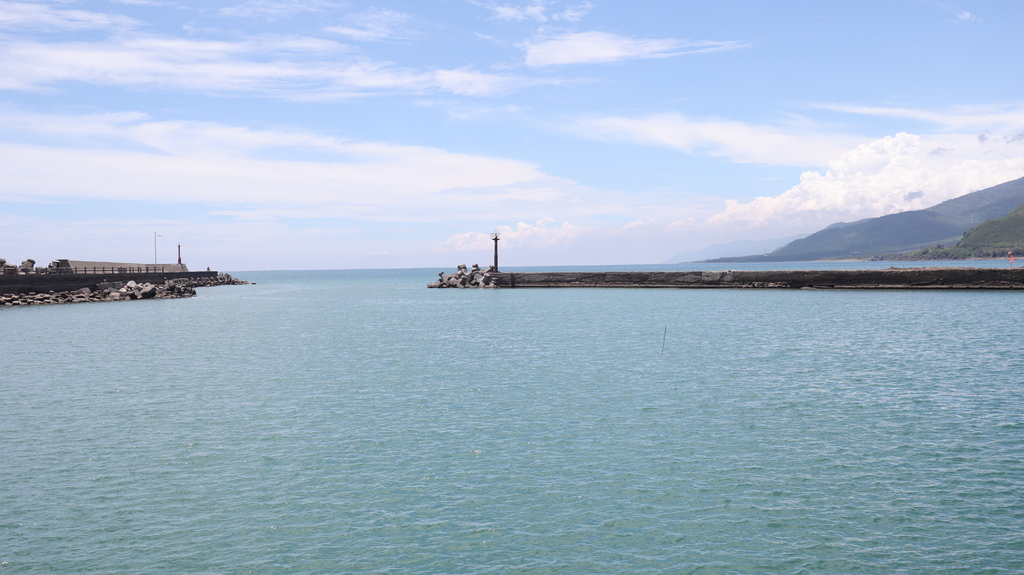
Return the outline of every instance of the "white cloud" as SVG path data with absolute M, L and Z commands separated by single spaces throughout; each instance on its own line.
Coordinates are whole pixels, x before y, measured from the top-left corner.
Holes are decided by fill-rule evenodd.
M 931 123 L 948 130 L 1010 130 L 1024 128 L 1024 106 L 1019 105 L 989 106 L 973 106 L 939 110 L 931 110 L 910 108 L 867 106 L 832 104 L 815 104 L 816 108 L 844 113 L 880 117 L 912 119 Z
M 528 261 L 533 265 L 587 265 L 625 263 L 661 263 L 678 251 L 678 242 L 708 238 L 703 230 L 690 235 L 669 228 L 664 221 L 653 220 L 633 221 L 617 227 L 602 225 L 580 225 L 570 220 L 547 217 L 530 223 L 521 220 L 516 225 L 496 227 L 501 236 L 499 243 L 499 264 L 502 271 L 513 271 Z M 464 263 L 475 262 L 487 267 L 494 246 L 490 234 L 494 229 L 469 231 L 452 235 L 435 246 L 432 253 L 442 255 L 452 268 L 460 260 Z
M 467 67 L 453 70 L 435 70 L 432 84 L 440 89 L 456 95 L 473 96 L 479 97 L 506 94 L 529 86 L 541 84 L 557 84 L 561 82 L 556 79 L 527 79 L 514 75 L 482 73 Z
M 337 100 L 373 94 L 398 92 L 419 94 L 443 91 L 464 95 L 483 96 L 510 92 L 530 85 L 555 82 L 465 70 L 420 70 L 399 67 L 353 55 L 348 47 L 331 41 L 305 37 L 264 37 L 240 41 L 196 40 L 150 35 L 120 36 L 97 42 L 35 42 L 0 38 L 0 89 L 37 90 L 62 82 L 83 82 L 102 85 L 149 87 L 181 90 L 211 95 L 248 94 L 292 100 Z
M 0 114 L 0 131 L 8 141 L 0 143 L 0 189 L 8 201 L 72 198 L 96 200 L 185 202 L 209 205 L 211 210 L 253 220 L 280 217 L 303 218 L 336 217 L 383 221 L 445 221 L 463 217 L 496 219 L 565 203 L 577 197 L 584 189 L 571 182 L 549 176 L 528 163 L 506 159 L 449 152 L 443 149 L 369 142 L 355 142 L 303 132 L 250 129 L 213 123 L 152 121 L 139 114 L 119 114 L 79 117 L 15 113 Z M 52 144 L 46 146 L 21 143 L 44 135 Z M 289 158 L 314 153 L 319 161 L 298 161 Z
M 415 35 L 410 26 L 412 19 L 408 14 L 385 9 L 373 9 L 350 15 L 347 26 L 331 26 L 325 30 L 359 41 L 377 41 L 393 39 L 403 39 Z
M 556 21 L 571 22 L 577 22 L 581 20 L 593 9 L 594 5 L 588 1 L 584 1 L 577 5 L 571 6 L 560 12 L 556 13 L 551 18 Z
M 274 19 L 287 17 L 296 14 L 310 12 L 325 12 L 342 8 L 345 4 L 327 0 L 249 0 L 242 3 L 220 9 L 219 13 L 225 16 L 251 18 L 259 18 Z
M 521 115 L 525 108 L 514 104 L 486 105 L 475 101 L 453 100 L 421 100 L 415 105 L 423 107 L 443 110 L 450 118 L 461 121 L 474 121 L 487 118 Z
M 606 63 L 636 59 L 664 58 L 686 54 L 731 50 L 746 47 L 746 43 L 731 41 L 697 41 L 674 39 L 635 39 L 604 32 L 593 31 L 587 32 L 565 33 L 554 37 L 527 42 L 521 45 L 525 53 L 525 62 L 528 66 L 537 67 L 572 64 Z
M 471 2 L 488 9 L 492 11 L 496 19 L 508 21 L 522 21 L 531 20 L 545 23 L 548 19 L 548 8 L 547 3 L 543 0 L 534 0 L 528 4 L 522 5 L 495 4 L 479 2 L 475 2 Z
M 137 21 L 128 17 L 81 10 L 55 8 L 44 4 L 0 1 L 0 29 L 8 29 L 21 31 L 28 30 L 59 32 L 116 28 L 126 28 L 138 25 Z
M 798 184 L 778 196 L 757 198 L 747 203 L 727 199 L 725 210 L 706 221 L 711 226 L 774 227 L 794 232 L 811 231 L 838 221 L 850 221 L 908 210 L 925 208 L 955 197 L 1024 176 L 1024 146 L 1006 142 L 998 148 L 980 143 L 972 135 L 924 136 L 899 133 L 854 148 L 828 164 L 825 174 L 811 171 L 803 173 Z
M 501 248 L 515 249 L 520 248 L 540 248 L 556 245 L 564 246 L 573 242 L 591 230 L 585 227 L 574 225 L 567 221 L 556 227 L 551 227 L 556 221 L 552 218 L 545 218 L 534 223 L 518 222 L 516 226 L 499 226 L 495 229 L 500 235 Z M 493 241 L 489 232 L 471 231 L 450 236 L 434 248 L 435 252 L 485 252 L 489 247 L 493 249 Z
M 499 4 L 470 1 L 475 4 L 491 10 L 495 19 L 514 22 L 533 21 L 542 23 L 550 21 L 563 22 L 577 22 L 587 15 L 593 8 L 593 4 L 587 0 L 576 4 L 567 6 L 561 10 L 552 7 L 553 2 L 542 0 L 533 0 L 529 3 L 516 5 L 512 4 Z
M 718 119 L 694 120 L 677 113 L 665 113 L 636 118 L 616 117 L 588 117 L 577 120 L 569 129 L 584 137 L 608 141 L 622 141 L 667 147 L 691 154 L 704 154 L 728 159 L 735 162 L 798 166 L 820 166 L 863 140 L 849 135 L 818 132 L 811 127 L 801 126 L 785 128 Z

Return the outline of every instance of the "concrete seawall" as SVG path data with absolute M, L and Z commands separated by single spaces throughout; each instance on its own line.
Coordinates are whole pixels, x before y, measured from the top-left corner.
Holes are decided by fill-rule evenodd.
M 83 288 L 96 289 L 97 284 L 107 282 L 123 282 L 134 281 L 138 283 L 162 283 L 169 279 L 196 278 L 215 278 L 219 275 L 217 271 L 197 271 L 190 272 L 103 274 L 39 274 L 17 275 L 0 275 L 0 294 L 25 294 L 33 292 L 42 293 L 50 291 L 72 291 Z
M 1017 290 L 1024 289 L 1024 269 L 986 268 L 891 268 L 882 270 L 695 271 L 667 272 L 650 271 L 618 272 L 507 272 L 492 274 L 496 288 L 678 288 L 700 289 L 715 288 L 738 289 L 962 289 Z

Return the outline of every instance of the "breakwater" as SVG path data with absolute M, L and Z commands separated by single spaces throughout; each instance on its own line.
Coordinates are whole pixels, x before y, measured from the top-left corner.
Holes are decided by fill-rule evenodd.
M 892 268 L 881 270 L 801 270 L 713 271 L 632 271 L 598 272 L 505 272 L 488 274 L 490 283 L 497 288 L 676 288 L 701 289 L 713 288 L 740 289 L 964 289 L 1011 290 L 1024 289 L 1024 269 L 986 268 L 937 268 Z
M 52 291 L 72 291 L 84 288 L 94 289 L 100 284 L 119 282 L 123 284 L 133 281 L 139 284 L 145 283 L 162 284 L 168 280 L 196 280 L 217 278 L 219 273 L 215 271 L 199 271 L 191 272 L 145 273 L 68 274 L 52 274 L 48 273 L 0 275 L 0 294 L 26 294 L 32 292 L 40 293 Z
M 229 275 L 215 272 L 192 272 L 188 276 L 154 282 L 130 280 L 126 282 L 88 279 L 68 277 L 69 282 L 58 284 L 71 289 L 32 289 L 8 292 L 6 287 L 0 281 L 0 307 L 72 303 L 82 303 L 108 301 L 129 301 L 143 299 L 168 299 L 192 297 L 196 295 L 195 288 L 223 285 L 240 285 L 250 283 L 245 281 L 236 279 Z M 190 277 L 202 273 L 201 277 Z M 37 284 L 47 286 L 53 284 Z

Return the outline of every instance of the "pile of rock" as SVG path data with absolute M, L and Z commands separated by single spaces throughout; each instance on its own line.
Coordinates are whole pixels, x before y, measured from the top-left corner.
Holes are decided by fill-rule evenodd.
M 204 277 L 183 279 L 173 280 L 180 285 L 191 287 L 211 287 L 225 285 L 251 285 L 248 281 L 236 279 L 229 274 L 221 273 L 214 277 Z
M 12 264 L 8 264 L 6 259 L 0 257 L 0 274 L 12 275 L 23 274 L 32 274 L 36 273 L 35 264 L 35 260 L 30 259 L 24 260 L 20 266 L 16 266 Z
M 75 303 L 145 299 L 165 299 L 189 297 L 196 295 L 192 287 L 170 280 L 161 285 L 147 283 L 139 284 L 133 281 L 122 284 L 121 282 L 101 283 L 94 289 L 87 287 L 72 291 L 39 293 L 31 292 L 24 294 L 5 294 L 0 297 L 0 306 L 16 306 L 50 304 Z
M 492 274 L 496 272 L 493 265 L 486 270 L 481 270 L 478 264 L 473 264 L 472 268 L 468 270 L 466 264 L 459 264 L 456 273 L 450 275 L 442 271 L 438 273 L 440 279 L 427 285 L 428 288 L 491 288 L 496 287 Z
M 143 299 L 168 299 L 192 297 L 196 295 L 195 288 L 223 285 L 244 285 L 250 282 L 236 279 L 227 274 L 220 274 L 216 277 L 169 280 L 161 285 L 131 281 L 125 283 L 119 282 L 102 282 L 97 284 L 95 289 L 86 287 L 72 291 L 38 293 L 32 292 L 25 294 L 0 294 L 0 306 L 15 306 L 112 301 L 127 301 Z

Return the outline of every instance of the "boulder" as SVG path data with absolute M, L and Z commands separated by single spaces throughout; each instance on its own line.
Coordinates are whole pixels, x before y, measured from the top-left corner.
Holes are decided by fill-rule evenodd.
M 438 280 L 434 282 L 427 284 L 427 288 L 473 288 L 496 287 L 496 279 L 492 276 L 493 269 L 493 265 L 486 271 L 482 270 L 478 264 L 473 264 L 471 270 L 464 264 L 459 264 L 455 273 L 450 275 L 442 271 L 438 272 Z

